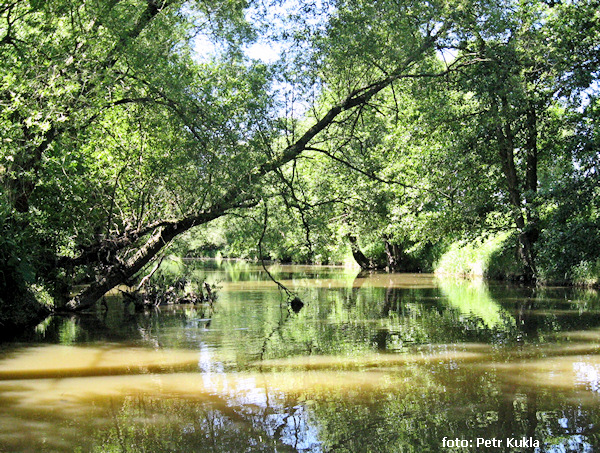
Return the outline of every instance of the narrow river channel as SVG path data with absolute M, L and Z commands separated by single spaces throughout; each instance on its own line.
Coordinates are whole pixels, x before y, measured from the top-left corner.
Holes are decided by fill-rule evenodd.
M 20 340 L 0 345 L 0 452 L 296 452 L 401 452 L 472 451 L 591 452 L 600 450 L 600 298 L 596 292 L 562 288 L 530 288 L 456 280 L 440 280 L 425 274 L 375 274 L 357 277 L 356 271 L 333 267 L 276 265 L 269 270 L 306 303 L 297 314 L 288 308 L 285 296 L 258 265 L 246 263 L 190 261 L 181 268 L 189 280 L 216 282 L 219 296 L 214 305 L 172 306 L 137 314 L 116 296 L 108 297 L 108 310 L 71 318 L 52 318 Z

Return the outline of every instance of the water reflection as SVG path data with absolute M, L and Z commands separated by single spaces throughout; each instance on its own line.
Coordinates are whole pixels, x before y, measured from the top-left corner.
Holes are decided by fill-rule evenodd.
M 0 451 L 349 451 L 443 451 L 442 438 L 503 440 L 504 446 L 489 451 L 595 451 L 600 445 L 598 434 L 600 391 L 600 304 L 597 294 L 557 288 L 544 290 L 461 282 L 438 282 L 430 275 L 357 275 L 342 268 L 307 266 L 272 267 L 271 272 L 296 290 L 306 304 L 297 314 L 288 309 L 283 296 L 261 269 L 248 263 L 189 263 L 185 273 L 221 285 L 219 301 L 210 313 L 201 306 L 167 307 L 144 313 L 129 311 L 118 298 L 109 299 L 109 311 L 94 315 L 54 319 L 17 343 L 3 345 L 0 354 Z M 524 438 L 539 441 L 539 446 L 509 447 L 506 440 Z M 474 446 L 460 451 L 488 451 Z

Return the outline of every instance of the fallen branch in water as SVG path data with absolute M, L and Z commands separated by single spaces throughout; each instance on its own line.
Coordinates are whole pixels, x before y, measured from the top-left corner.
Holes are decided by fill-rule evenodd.
M 147 307 L 155 308 L 162 305 L 191 304 L 195 305 L 205 303 L 209 304 L 212 307 L 217 298 L 216 285 L 211 286 L 208 282 L 199 282 L 196 286 L 185 277 L 182 277 L 175 280 L 160 276 L 152 281 L 152 277 L 156 274 L 164 260 L 165 256 L 162 256 L 155 264 L 149 273 L 144 276 L 134 290 L 128 291 L 120 290 L 127 303 L 133 303 L 137 310 L 141 310 Z

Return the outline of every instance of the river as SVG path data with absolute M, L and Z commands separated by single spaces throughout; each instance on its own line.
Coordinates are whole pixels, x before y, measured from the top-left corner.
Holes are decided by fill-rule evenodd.
M 286 297 L 259 266 L 250 263 L 189 261 L 170 271 L 185 274 L 188 281 L 216 283 L 219 299 L 211 305 L 166 306 L 139 314 L 115 295 L 107 297 L 108 310 L 72 317 L 51 318 L 18 340 L 0 346 L 0 452 L 263 452 L 367 452 L 506 451 L 591 452 L 600 449 L 600 298 L 596 292 L 562 288 L 533 288 L 459 280 L 440 280 L 428 274 L 375 274 L 358 277 L 356 271 L 337 267 L 273 265 L 269 270 L 285 285 L 296 292 L 305 304 L 297 313 L 287 307 Z

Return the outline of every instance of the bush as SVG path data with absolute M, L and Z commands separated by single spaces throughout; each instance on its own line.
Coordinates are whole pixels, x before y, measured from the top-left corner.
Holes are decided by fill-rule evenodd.
M 573 283 L 579 286 L 600 286 L 600 258 L 595 261 L 588 261 L 584 260 L 574 267 L 572 271 L 572 275 Z
M 7 213 L 3 212 L 0 215 L 0 333 L 1 337 L 7 337 L 19 332 L 25 327 L 39 322 L 49 314 L 49 309 L 38 301 L 36 295 L 40 293 L 39 287 L 34 286 L 35 278 L 35 269 L 21 233 L 9 220 Z
M 600 254 L 600 238 L 599 225 L 595 222 L 575 219 L 564 223 L 552 223 L 543 231 L 537 246 L 539 271 L 541 280 L 545 282 L 583 284 L 588 285 L 597 283 L 598 270 L 598 258 Z

